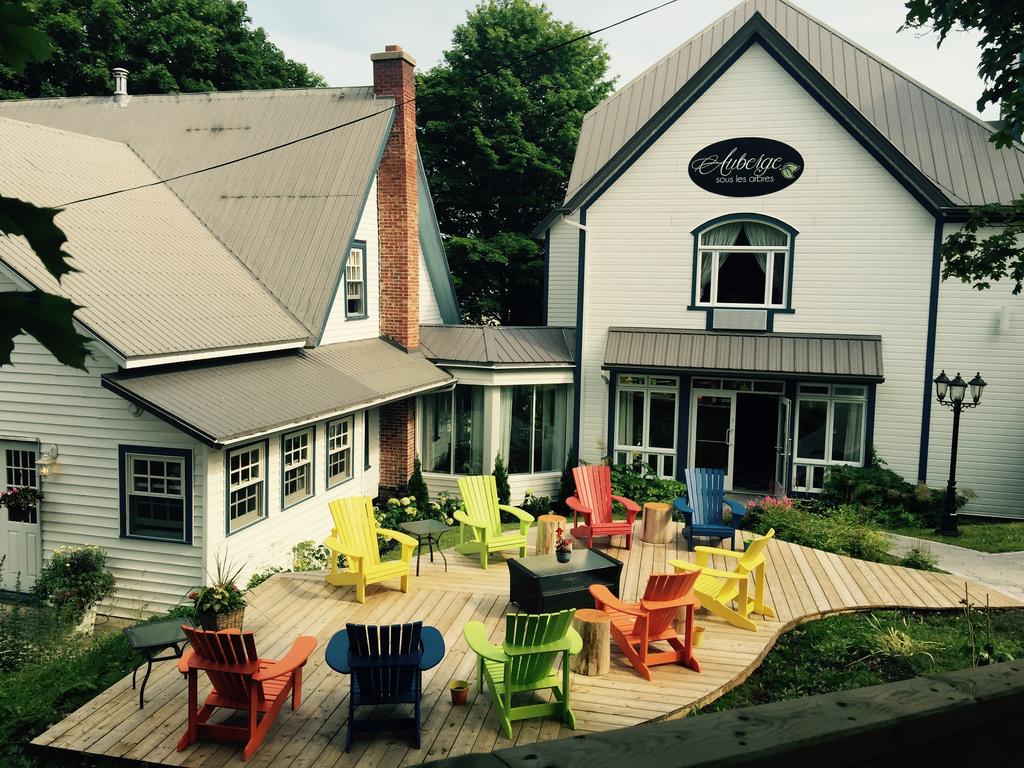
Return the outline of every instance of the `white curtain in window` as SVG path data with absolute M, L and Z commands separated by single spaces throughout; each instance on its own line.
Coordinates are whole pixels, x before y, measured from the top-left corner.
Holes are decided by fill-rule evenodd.
M 735 244 L 741 228 L 744 222 L 726 222 L 704 232 L 701 237 L 702 244 L 706 246 L 729 246 Z
M 752 246 L 768 247 L 773 246 L 785 246 L 787 234 L 773 226 L 749 221 L 743 223 L 743 229 L 748 242 Z

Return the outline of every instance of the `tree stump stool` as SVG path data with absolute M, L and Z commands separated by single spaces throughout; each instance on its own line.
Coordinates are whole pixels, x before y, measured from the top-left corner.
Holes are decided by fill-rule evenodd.
M 574 615 L 573 626 L 581 636 L 583 643 L 580 653 L 572 656 L 570 662 L 570 668 L 577 673 L 590 676 L 607 675 L 610 668 L 610 635 L 611 617 L 602 611 L 594 609 L 578 609 Z
M 560 526 L 563 530 L 563 536 L 568 538 L 569 534 L 566 525 L 566 518 L 560 515 L 550 514 L 537 516 L 537 533 L 535 543 L 535 555 L 554 554 L 555 546 L 556 531 Z
M 672 516 L 672 506 L 666 503 L 654 502 L 646 502 L 643 508 L 643 526 L 640 538 L 645 542 L 655 544 L 669 544 L 673 539 Z

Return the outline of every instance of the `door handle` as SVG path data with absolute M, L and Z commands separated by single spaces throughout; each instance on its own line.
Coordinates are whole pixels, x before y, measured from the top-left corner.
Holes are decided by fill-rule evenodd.
M 733 428 L 727 428 L 726 433 L 726 442 L 728 445 L 732 445 L 732 438 Z

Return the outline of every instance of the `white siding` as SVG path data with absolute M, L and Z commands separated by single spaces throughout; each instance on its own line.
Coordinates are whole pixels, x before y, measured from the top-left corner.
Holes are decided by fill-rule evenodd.
M 299 541 L 312 540 L 319 544 L 329 535 L 332 524 L 327 504 L 330 500 L 347 496 L 377 496 L 379 481 L 379 410 L 355 413 L 354 436 L 354 478 L 330 489 L 326 489 L 326 422 L 316 423 L 314 464 L 315 496 L 282 510 L 281 485 L 281 432 L 268 437 L 267 485 L 268 517 L 230 535 L 226 535 L 225 508 L 226 480 L 224 470 L 224 450 L 207 449 L 209 494 L 208 505 L 209 534 L 208 541 L 209 561 L 214 564 L 219 556 L 242 570 L 242 580 L 247 579 L 253 572 L 272 566 L 291 567 L 291 548 Z M 363 419 L 370 413 L 370 468 L 365 468 Z
M 959 370 L 967 381 L 979 370 L 988 384 L 979 407 L 965 411 L 961 418 L 957 474 L 958 488 L 972 491 L 977 495 L 965 508 L 964 512 L 1024 518 L 1021 501 L 1024 496 L 1024 385 L 1024 303 L 1020 297 L 1011 295 L 1009 283 L 994 283 L 991 289 L 981 292 L 952 279 L 940 287 L 935 364 L 936 375 L 943 367 L 951 378 Z M 929 485 L 942 488 L 948 475 L 952 422 L 952 415 L 948 409 L 935 403 L 932 408 L 928 470 Z M 945 236 L 956 230 L 947 226 Z
M 881 334 L 886 380 L 878 389 L 875 429 L 876 448 L 895 470 L 914 480 L 917 472 L 934 221 L 920 205 L 760 47 L 753 46 L 592 205 L 587 214 L 587 234 L 581 458 L 593 462 L 605 453 L 606 389 L 600 370 L 609 325 L 704 328 L 705 312 L 689 311 L 693 250 L 692 229 L 716 216 L 749 211 L 774 216 L 797 229 L 793 291 L 795 314 L 776 316 L 776 332 Z M 800 180 L 783 191 L 759 197 L 729 198 L 702 191 L 688 179 L 687 163 L 697 150 L 719 139 L 760 135 L 789 143 L 801 153 L 807 166 Z
M 429 275 L 422 250 L 419 257 L 419 303 L 420 323 L 426 325 L 438 325 L 444 323 Z
M 330 344 L 338 342 L 380 337 L 379 308 L 379 244 L 377 206 L 377 187 L 375 179 L 368 194 L 364 210 L 356 229 L 355 239 L 366 241 L 366 266 L 367 302 L 368 316 L 364 319 L 345 320 L 345 300 L 343 279 L 339 281 L 327 321 L 324 328 L 321 344 Z M 337 247 L 342 250 L 348 247 L 348 243 L 338 243 Z
M 580 230 L 560 219 L 550 226 L 550 237 L 548 254 L 547 295 L 547 325 L 575 326 L 577 318 L 578 263 Z
M 178 602 L 190 588 L 203 582 L 205 451 L 202 445 L 147 413 L 133 417 L 126 401 L 101 387 L 99 375 L 118 370 L 95 346 L 88 373 L 62 366 L 35 340 L 22 335 L 16 339 L 12 366 L 0 369 L 0 435 L 37 439 L 44 448 L 54 443 L 60 452 L 54 472 L 43 483 L 44 500 L 41 507 L 42 546 L 45 559 L 59 546 L 94 544 L 108 550 L 112 572 L 118 580 L 114 597 L 100 609 L 117 615 L 162 611 Z M 120 538 L 118 445 L 136 445 L 190 449 L 193 453 L 193 543 L 189 545 Z

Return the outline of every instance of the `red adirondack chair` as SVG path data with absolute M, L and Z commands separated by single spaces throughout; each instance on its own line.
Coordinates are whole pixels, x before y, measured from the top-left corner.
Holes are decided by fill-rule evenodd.
M 178 663 L 178 669 L 188 678 L 188 724 L 177 745 L 180 752 L 201 738 L 244 743 L 243 760 L 248 760 L 258 749 L 290 693 L 293 710 L 297 709 L 301 701 L 302 668 L 317 645 L 315 637 L 299 636 L 283 659 L 258 659 L 253 632 L 230 629 L 214 632 L 182 626 L 190 645 Z M 216 708 L 227 708 L 245 711 L 249 714 L 246 725 L 211 724 L 207 722 Z M 205 670 L 214 686 L 201 708 L 198 704 L 198 673 Z
M 679 663 L 699 673 L 701 667 L 692 654 L 693 621 L 694 613 L 701 604 L 692 590 L 699 573 L 689 572 L 678 574 L 651 574 L 643 597 L 638 603 L 627 603 L 618 599 L 603 585 L 590 585 L 590 591 L 598 609 L 610 615 L 612 636 L 638 673 L 648 680 L 652 679 L 650 667 L 662 664 Z M 678 609 L 686 607 L 685 632 L 681 638 L 673 625 Z M 660 641 L 666 642 L 672 647 L 671 651 L 651 651 L 648 645 Z
M 634 501 L 612 494 L 610 467 L 599 465 L 575 467 L 573 471 L 576 488 L 576 495 L 567 499 L 567 503 L 574 513 L 574 526 L 570 532 L 576 539 L 586 539 L 588 549 L 592 547 L 593 536 L 626 535 L 626 549 L 631 549 L 633 523 L 641 508 Z M 627 517 L 626 521 L 614 521 L 612 517 L 612 501 L 620 502 L 625 508 Z M 583 525 L 578 524 L 581 514 L 585 520 Z

